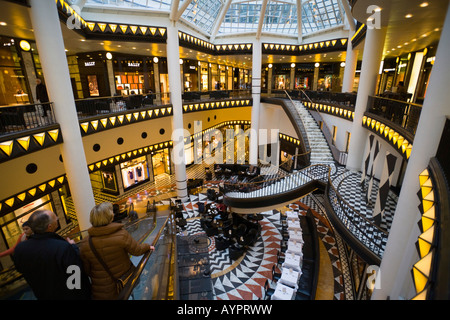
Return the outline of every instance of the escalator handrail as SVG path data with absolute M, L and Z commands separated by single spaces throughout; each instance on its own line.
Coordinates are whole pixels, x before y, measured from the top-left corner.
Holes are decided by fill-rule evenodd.
M 117 300 L 128 300 L 138 281 L 145 267 L 153 252 L 153 249 L 144 254 L 137 266 L 130 279 L 125 286 L 121 292 L 120 292 Z M 172 218 L 173 212 L 171 211 L 167 218 L 164 222 L 153 241 L 151 246 L 155 247 L 157 245 L 158 241 L 168 222 Z

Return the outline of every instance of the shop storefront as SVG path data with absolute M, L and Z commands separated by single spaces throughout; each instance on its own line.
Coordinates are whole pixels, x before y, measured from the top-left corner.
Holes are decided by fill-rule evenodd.
M 6 37 L 0 35 L 0 105 L 21 104 L 28 103 L 33 101 L 31 86 L 35 86 L 36 82 L 30 83 L 27 79 L 27 75 L 25 69 L 24 60 L 22 56 L 22 50 L 20 47 L 20 40 Z M 30 61 L 29 72 L 34 74 L 35 68 L 30 53 Z M 31 45 L 27 42 L 28 46 L 27 51 L 31 51 Z M 34 75 L 35 80 L 36 75 Z
M 200 62 L 199 60 L 198 64 L 200 69 L 200 91 L 209 91 L 209 83 L 208 78 L 209 80 L 208 62 Z
M 182 65 L 183 69 L 183 87 L 185 92 L 192 91 L 199 91 L 198 84 L 198 68 L 199 68 L 197 60 L 184 60 Z
M 152 57 L 125 55 L 114 55 L 113 67 L 116 90 L 117 94 L 122 95 L 129 95 L 133 94 L 142 95 L 148 93 L 150 90 L 155 93 L 155 82 L 154 69 Z M 159 59 L 159 63 L 161 63 L 163 59 Z M 159 69 L 160 73 L 163 70 Z
M 138 158 L 128 161 L 121 163 L 120 166 L 121 173 L 123 186 L 125 190 L 130 188 L 145 181 L 149 181 L 149 166 L 146 155 Z
M 89 53 L 84 53 L 78 54 L 78 68 L 84 98 L 90 98 L 106 96 L 111 96 L 110 88 L 109 84 L 105 53 L 103 52 L 91 52 Z
M 291 68 L 290 64 L 274 64 L 272 69 L 272 89 L 278 90 L 282 90 L 289 89 L 291 80 L 290 77 L 290 72 Z
M 92 172 L 90 175 L 91 183 L 93 188 L 109 194 L 117 195 L 119 194 L 119 190 L 115 172 L 115 166 L 111 166 L 109 167 L 105 167 L 98 171 Z
M 170 153 L 170 149 L 166 148 L 159 151 L 153 152 L 151 156 L 153 172 L 154 176 L 157 177 L 163 175 L 170 175 L 172 171 L 171 168 Z

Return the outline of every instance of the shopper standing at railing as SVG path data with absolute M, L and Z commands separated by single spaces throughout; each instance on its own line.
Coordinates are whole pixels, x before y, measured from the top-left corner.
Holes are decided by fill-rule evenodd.
M 39 103 L 42 103 L 42 107 L 44 111 L 44 117 L 48 117 L 50 114 L 50 110 L 49 99 L 46 87 L 42 82 L 42 80 L 38 78 L 37 80 L 36 78 L 36 97 Z
M 113 222 L 114 216 L 112 203 L 104 202 L 94 207 L 91 211 L 90 216 L 90 220 L 92 227 L 88 229 L 88 237 L 82 241 L 80 249 L 84 267 L 91 279 L 92 283 L 92 295 L 94 300 L 113 300 L 117 299 L 119 293 L 117 289 L 117 280 L 127 278 L 128 281 L 134 270 L 134 266 L 131 261 L 129 255 L 138 256 L 142 255 L 150 250 L 154 250 L 154 247 L 146 243 L 139 244 L 136 240 L 133 239 L 129 232 L 124 229 L 124 224 Z

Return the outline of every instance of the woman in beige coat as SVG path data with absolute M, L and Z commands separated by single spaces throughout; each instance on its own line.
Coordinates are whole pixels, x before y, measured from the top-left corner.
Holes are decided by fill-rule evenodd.
M 117 299 L 116 285 L 92 251 L 89 244 L 89 237 L 92 237 L 92 242 L 96 250 L 110 270 L 114 277 L 118 278 L 127 272 L 133 266 L 128 254 L 135 256 L 139 256 L 150 250 L 155 248 L 146 243 L 140 244 L 135 240 L 131 236 L 124 228 L 123 224 L 112 222 L 114 217 L 112 203 L 104 202 L 94 207 L 91 211 L 90 216 L 90 220 L 92 227 L 88 229 L 89 236 L 81 242 L 80 252 L 85 270 L 91 279 L 92 285 L 92 297 L 96 300 L 112 300 Z

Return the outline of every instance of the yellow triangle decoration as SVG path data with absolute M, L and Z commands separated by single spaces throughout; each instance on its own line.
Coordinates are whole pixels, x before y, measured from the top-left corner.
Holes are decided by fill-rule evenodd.
M 110 117 L 109 119 L 112 125 L 114 126 L 115 125 L 116 117 Z
M 127 30 L 128 26 L 126 25 L 120 25 L 120 29 L 123 31 L 121 32 L 125 34 Z
M 62 176 L 58 178 L 57 177 L 57 181 L 61 184 L 62 184 L 64 180 L 64 176 Z
M 94 165 L 90 165 L 89 168 L 90 171 L 93 171 L 94 169 Z
M 166 29 L 162 28 L 160 28 L 158 29 L 162 37 L 163 35 L 164 37 L 164 35 L 166 31 Z
M 80 124 L 82 128 L 84 131 L 85 132 L 87 132 L 89 125 L 89 123 L 87 122 L 83 123 Z
M 31 189 L 27 192 L 32 196 L 34 196 L 36 193 L 36 188 L 32 188 L 34 189 Z
M 54 180 L 51 181 L 47 183 L 51 186 L 49 187 L 52 187 L 52 189 L 55 185 L 56 181 Z
M 137 119 L 138 121 L 139 116 L 139 112 L 135 112 L 134 114 L 133 112 L 133 115 L 136 121 Z
M 106 24 L 104 23 L 99 23 L 98 25 L 100 28 L 102 32 L 104 32 L 106 27 Z
M 98 120 L 93 120 L 95 121 L 91 121 L 92 127 L 93 125 L 94 130 L 97 130 L 98 126 Z
M 134 35 L 135 33 L 136 35 L 136 32 L 138 28 L 137 26 L 130 26 L 130 28 Z
M 101 119 L 100 121 L 105 129 L 107 124 L 108 119 L 104 118 L 105 119 Z
M 25 191 L 24 193 L 21 194 L 16 197 L 21 201 L 23 201 L 25 199 L 26 195 Z
M 116 29 L 117 29 L 117 25 L 115 24 L 109 24 L 109 26 L 112 32 L 115 33 Z
M 148 29 L 148 27 L 142 27 L 141 25 L 140 29 L 143 35 L 145 35 Z
M 118 118 L 120 123 L 122 124 L 124 119 L 124 115 L 119 115 Z
M 58 138 L 59 133 L 59 129 L 55 129 L 55 130 L 48 131 L 49 136 L 53 139 L 52 140 L 56 142 Z
M 94 27 L 95 27 L 95 23 L 93 22 L 87 22 L 87 24 L 90 30 L 93 31 Z
M 5 201 L 5 202 L 8 206 L 12 207 L 14 203 L 15 199 L 13 198 L 11 198 Z
M 0 148 L 9 156 L 11 155 L 13 146 L 13 141 L 8 141 L 0 143 Z
M 29 147 L 30 140 L 30 136 L 26 136 L 28 137 L 22 137 L 17 139 L 17 142 L 27 151 Z
M 43 184 L 38 187 L 42 192 L 44 192 L 47 186 L 46 184 Z
M 37 134 L 33 135 L 33 136 L 38 143 L 42 146 L 44 144 L 45 138 L 45 133 L 41 133 Z
M 157 28 L 151 27 L 150 30 L 151 34 L 154 35 L 155 35 Z

